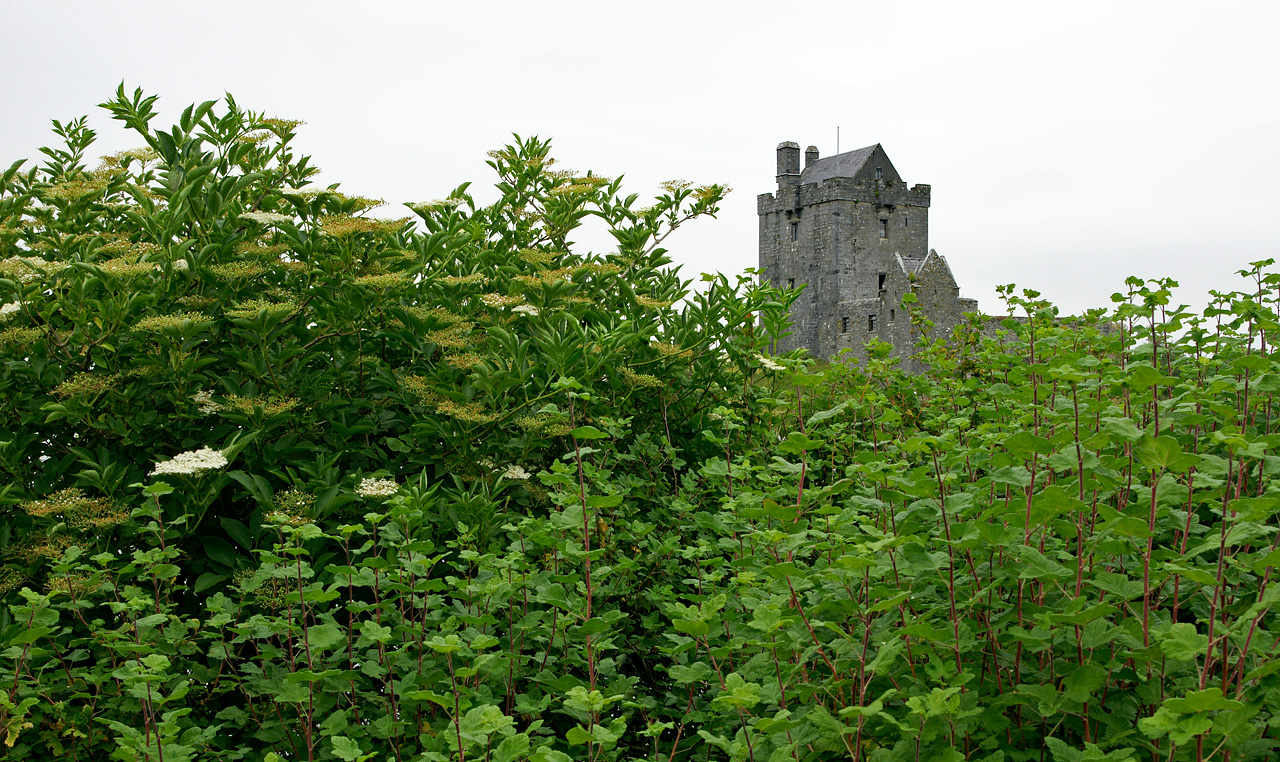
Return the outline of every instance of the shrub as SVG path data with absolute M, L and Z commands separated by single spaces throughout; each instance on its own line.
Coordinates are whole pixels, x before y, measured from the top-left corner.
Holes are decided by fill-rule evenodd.
M 360 216 L 375 202 L 304 187 L 311 166 L 288 151 L 294 124 L 211 103 L 191 108 L 170 132 L 151 130 L 151 99 L 121 92 L 107 106 L 149 144 L 87 173 L 80 164 L 91 137 L 81 122 L 56 126 L 67 140 L 41 169 L 4 175 L 3 371 L 7 528 L 0 712 L 9 758 L 524 760 L 1074 760 L 1270 758 L 1274 744 L 1277 531 L 1272 403 L 1280 378 L 1273 356 L 1279 278 L 1254 263 L 1245 293 L 1219 294 L 1202 316 L 1168 305 L 1171 282 L 1131 279 L 1111 310 L 1064 322 L 1035 292 L 1001 289 L 1015 319 L 975 319 L 947 340 L 921 342 L 929 374 L 904 376 L 881 345 L 864 368 L 768 355 L 785 326 L 789 295 L 715 276 L 696 294 L 666 264 L 660 241 L 686 219 L 714 212 L 725 188 L 670 184 L 652 209 L 640 210 L 616 181 L 554 170 L 545 141 L 521 140 L 491 156 L 502 200 L 478 209 L 461 186 L 445 201 L 416 205 L 416 224 Z M 569 236 L 591 214 L 614 231 L 618 253 L 575 254 Z

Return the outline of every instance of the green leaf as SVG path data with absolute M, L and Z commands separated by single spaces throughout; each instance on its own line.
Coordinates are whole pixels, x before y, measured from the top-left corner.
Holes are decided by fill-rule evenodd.
M 811 430 L 818 424 L 841 414 L 848 408 L 851 402 L 843 402 L 833 408 L 816 413 L 811 416 L 806 423 L 806 429 Z
M 713 700 L 712 704 L 725 704 L 735 707 L 748 708 L 759 702 L 761 688 L 760 684 L 746 682 L 739 673 L 733 672 L 726 676 L 724 690 Z
M 227 541 L 215 536 L 202 536 L 199 540 L 200 545 L 206 554 L 213 560 L 220 564 L 234 570 L 238 565 L 237 561 L 238 557 L 233 547 Z
M 897 607 L 908 599 L 909 595 L 909 591 L 904 591 L 893 596 L 879 601 L 868 608 L 868 613 L 879 613 Z
M 1157 438 L 1144 434 L 1134 451 L 1136 456 L 1144 466 L 1153 471 L 1165 470 L 1177 473 L 1183 473 L 1200 460 L 1197 455 L 1183 453 L 1180 443 L 1171 436 L 1163 435 Z
M 1099 530 L 1106 533 L 1125 537 L 1144 538 L 1151 536 L 1149 521 L 1125 514 L 1119 514 L 1110 520 L 1104 522 L 1099 526 Z
M 1052 737 L 1045 737 L 1045 744 L 1049 749 L 1053 756 L 1053 762 L 1083 762 L 1083 756 L 1082 752 L 1069 746 L 1060 739 Z
M 536 601 L 547 604 L 566 610 L 571 610 L 571 605 L 566 596 L 566 592 L 564 586 L 559 583 L 551 583 L 551 584 L 537 587 L 536 592 Z
M 1018 575 L 1020 579 L 1030 579 L 1047 578 L 1066 579 L 1074 577 L 1074 572 L 1062 565 L 1049 559 L 1035 548 L 1027 545 L 1019 545 L 1013 550 L 1023 563 Z
M 252 537 L 248 528 L 241 522 L 230 518 L 224 517 L 220 519 L 220 524 L 230 537 L 243 549 L 247 551 L 253 549 L 253 544 Z
M 493 762 L 514 762 L 526 754 L 530 746 L 529 736 L 525 733 L 518 733 L 504 739 L 494 751 L 492 758 Z
M 1026 469 L 1019 466 L 1005 466 L 995 470 L 990 474 L 992 481 L 1001 484 L 1006 484 L 1017 487 L 1024 488 L 1030 486 L 1032 482 L 1031 473 Z
M 333 622 L 309 626 L 307 633 L 307 641 L 311 650 L 318 653 L 331 649 L 346 642 L 346 631 Z
M 158 580 L 167 580 L 176 578 L 180 572 L 180 567 L 174 564 L 164 563 L 160 563 L 151 567 L 150 571 Z
M 574 429 L 570 432 L 570 436 L 576 439 L 585 440 L 592 440 L 609 438 L 607 434 L 592 426 L 583 426 Z
M 778 449 L 787 454 L 792 455 L 798 455 L 807 451 L 817 449 L 825 445 L 823 441 L 810 438 L 797 432 L 791 432 L 785 440 L 777 445 Z
M 392 634 L 392 628 L 388 626 L 384 626 L 372 621 L 365 621 L 360 624 L 360 636 L 358 641 L 358 645 L 365 646 L 384 643 L 390 641 Z
M 573 759 L 568 755 L 560 751 L 553 749 L 548 746 L 540 746 L 530 757 L 530 762 L 573 762 Z
M 1102 688 L 1108 677 L 1108 671 L 1099 665 L 1088 663 L 1073 667 L 1064 681 L 1064 695 L 1074 701 L 1083 703 L 1089 701 L 1094 693 Z
M 440 653 L 450 653 L 458 651 L 462 646 L 460 639 L 456 633 L 450 633 L 446 636 L 442 637 L 437 635 L 425 642 L 429 647 Z
M 1181 714 L 1197 713 L 1215 711 L 1232 711 L 1240 709 L 1244 706 L 1242 702 L 1226 698 L 1220 688 L 1210 688 L 1203 690 L 1191 692 L 1182 697 L 1169 698 L 1164 701 L 1163 706 L 1171 711 Z
M 694 637 L 699 637 L 706 634 L 710 629 L 709 623 L 703 620 L 676 619 L 672 621 L 676 630 Z
M 1144 436 L 1144 432 L 1129 418 L 1106 417 L 1102 419 L 1101 431 L 1114 439 L 1128 443 L 1135 443 Z
M 587 508 L 610 508 L 615 507 L 621 504 L 623 500 L 623 496 L 619 495 L 596 495 L 587 498 L 586 502 Z
M 329 738 L 332 742 L 334 755 L 345 762 L 361 762 L 375 756 L 372 754 L 364 755 L 357 743 L 348 737 L 339 735 Z
M 217 574 L 211 573 L 204 573 L 198 577 L 193 587 L 193 592 L 200 593 L 230 578 L 226 575 Z
M 568 730 L 565 737 L 566 742 L 572 745 L 580 745 L 594 742 L 595 738 L 591 733 L 580 726 L 576 725 Z
M 714 674 L 709 666 L 701 661 L 695 661 L 687 665 L 674 665 L 669 668 L 669 674 L 679 684 L 685 684 L 709 681 Z
M 1208 644 L 1208 637 L 1199 633 L 1194 625 L 1182 622 L 1171 625 L 1169 629 L 1160 639 L 1159 643 L 1161 651 L 1167 656 L 1178 661 L 1193 661 L 1205 654 Z
M 1127 381 L 1130 388 L 1140 391 L 1145 391 L 1155 385 L 1173 385 L 1178 379 L 1165 376 L 1150 365 L 1137 365 L 1130 370 Z
M 1212 717 L 1207 714 L 1179 715 L 1162 706 L 1152 717 L 1140 719 L 1137 726 L 1150 738 L 1156 738 L 1167 735 L 1174 744 L 1185 745 L 1194 737 L 1210 730 L 1213 722 Z
M 37 626 L 19 629 L 15 635 L 8 641 L 8 645 L 13 646 L 20 646 L 30 644 L 52 632 L 54 628 Z
M 1026 431 L 1019 431 L 1006 439 L 1004 443 L 1005 448 L 1010 454 L 1023 459 L 1029 459 L 1032 454 L 1049 455 L 1053 450 L 1052 443 L 1047 439 Z

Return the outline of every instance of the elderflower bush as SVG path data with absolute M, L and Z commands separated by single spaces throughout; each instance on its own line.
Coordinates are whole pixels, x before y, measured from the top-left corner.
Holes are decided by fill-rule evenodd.
M 292 757 L 304 725 L 315 753 L 329 754 L 338 736 L 371 742 L 363 730 L 316 732 L 322 705 L 300 726 L 292 709 L 270 729 L 250 730 L 258 700 L 287 702 L 296 690 L 245 684 L 237 699 L 215 687 L 209 715 L 164 715 L 182 704 L 178 674 L 210 687 L 205 669 L 159 642 L 230 599 L 275 620 L 273 627 L 328 633 L 335 613 L 307 604 L 301 619 L 281 620 L 289 558 L 271 556 L 282 542 L 321 542 L 332 554 L 360 548 L 362 533 L 417 538 L 406 564 L 430 564 L 422 553 L 445 553 L 452 563 L 504 548 L 522 532 L 534 532 L 524 564 L 545 565 L 545 522 L 562 511 L 557 494 L 533 477 L 563 456 L 578 428 L 616 419 L 648 469 L 687 471 L 693 460 L 677 450 L 697 444 L 704 410 L 745 379 L 758 310 L 776 296 L 720 277 L 693 294 L 660 245 L 673 228 L 716 212 L 726 187 L 664 187 L 644 213 L 617 180 L 555 167 L 547 140 L 520 139 L 490 155 L 500 200 L 481 207 L 461 185 L 442 200 L 412 205 L 413 219 L 370 217 L 382 200 L 312 184 L 318 171 L 292 144 L 299 124 L 246 109 L 231 98 L 192 106 L 171 126 L 156 123 L 155 97 L 120 89 L 103 107 L 145 147 L 97 160 L 85 119 L 54 123 L 59 141 L 40 164 L 18 162 L 0 175 L 0 489 L 0 634 L 25 617 L 42 621 L 70 595 L 89 602 L 116 588 L 124 600 L 90 629 L 133 633 L 149 655 L 110 685 L 99 671 L 85 701 L 24 703 L 50 653 L 45 646 L 19 647 L 14 704 L 0 709 L 15 759 L 42 758 L 71 743 L 78 756 L 144 755 L 158 741 L 173 760 L 227 743 L 257 759 L 269 748 Z M 75 488 L 113 519 L 92 531 L 55 513 L 20 509 Z M 587 215 L 604 220 L 617 248 L 593 253 L 570 244 Z M 239 659 L 238 613 L 219 620 L 216 653 Z M 426 698 L 408 699 L 419 727 L 447 722 Z M 380 503 L 417 518 L 374 527 L 363 522 Z M 370 481 L 377 472 L 417 474 L 411 487 Z M 104 666 L 125 642 L 106 639 L 90 648 Z M 410 731 L 382 723 L 378 743 L 403 744 Z M 336 579 L 328 561 L 303 575 L 325 586 Z M 59 723 L 87 729 L 70 743 L 49 729 Z M 431 638 L 456 636 L 456 626 L 432 619 Z M 732 351 L 742 364 L 731 370 L 710 351 Z M 405 665 L 392 653 L 381 668 L 398 675 Z M 180 610 L 182 625 L 146 618 Z M 565 663 L 568 675 L 585 657 L 576 647 Z M 144 701 L 135 696 L 143 683 L 161 686 Z M 691 311 L 653 311 L 685 300 Z M 478 465 L 485 460 L 516 465 L 494 471 Z M 433 670 L 418 689 L 440 688 Z M 448 752 L 442 733 L 432 754 Z M 268 681 L 280 666 L 268 655 Z

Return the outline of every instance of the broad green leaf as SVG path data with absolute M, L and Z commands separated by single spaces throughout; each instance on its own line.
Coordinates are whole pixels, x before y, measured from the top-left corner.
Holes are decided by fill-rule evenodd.
M 1196 736 L 1206 732 L 1211 729 L 1213 722 L 1212 717 L 1207 714 L 1180 715 L 1162 706 L 1153 716 L 1138 720 L 1138 726 L 1149 738 L 1156 738 L 1168 735 L 1173 744 L 1184 745 Z
M 1159 645 L 1163 653 L 1173 659 L 1181 661 L 1193 661 L 1205 654 L 1208 643 L 1208 637 L 1199 633 L 1194 625 L 1180 622 L 1172 624 L 1167 632 L 1160 637 Z
M 576 724 L 566 732 L 565 741 L 571 745 L 580 745 L 595 742 L 594 736 L 587 730 Z
M 1106 417 L 1101 420 L 1101 431 L 1116 440 L 1127 443 L 1137 443 L 1144 435 L 1144 431 L 1137 426 L 1130 418 Z
M 1021 579 L 1036 579 L 1040 578 L 1063 579 L 1074 577 L 1074 572 L 1062 565 L 1048 558 L 1035 548 L 1027 545 L 1016 546 L 1015 552 L 1023 564 L 1017 576 Z
M 673 621 L 673 625 L 677 631 L 696 637 L 704 636 L 710 629 L 709 623 L 703 620 L 677 619 Z
M 697 682 L 706 682 L 713 678 L 714 674 L 709 665 L 701 661 L 694 661 L 687 665 L 672 665 L 669 669 L 669 674 L 679 684 L 687 684 Z
M 1232 711 L 1240 709 L 1244 706 L 1242 702 L 1226 698 L 1220 688 L 1210 688 L 1203 690 L 1193 691 L 1182 697 L 1167 698 L 1162 705 L 1171 711 L 1181 714 L 1185 714 L 1216 711 Z
M 1128 383 L 1131 388 L 1138 391 L 1145 391 L 1156 385 L 1170 385 L 1176 383 L 1177 379 L 1165 376 L 1150 365 L 1141 364 L 1133 367 L 1128 373 Z
M 995 482 L 1001 484 L 1007 484 L 1015 487 L 1024 488 L 1030 486 L 1032 481 L 1030 472 L 1025 468 L 1018 466 L 1005 466 L 991 472 L 991 479 Z
M 1020 431 L 1005 439 L 1004 446 L 1010 454 L 1023 459 L 1030 459 L 1032 454 L 1047 455 L 1053 451 L 1053 446 L 1048 439 L 1036 435 L 1027 431 Z
M 1145 467 L 1153 471 L 1170 471 L 1176 473 L 1182 473 L 1198 462 L 1200 458 L 1193 454 L 1184 453 L 1178 441 L 1171 436 L 1163 435 L 1157 438 L 1144 434 L 1134 450 L 1135 455 Z
M 530 746 L 529 736 L 525 733 L 518 733 L 504 739 L 493 752 L 492 758 L 493 762 L 514 762 L 525 755 L 528 751 Z
M 1092 695 L 1101 689 L 1106 682 L 1108 675 L 1108 671 L 1099 665 L 1089 663 L 1074 667 L 1066 677 L 1063 683 L 1065 695 L 1072 700 L 1083 703 L 1091 700 Z
M 308 644 L 313 652 L 323 652 L 346 642 L 346 631 L 336 624 L 330 623 L 313 625 L 308 628 L 307 635 Z
M 735 707 L 749 708 L 759 702 L 761 685 L 754 683 L 747 683 L 736 671 L 726 676 L 724 690 L 713 700 L 712 704 L 725 704 Z
M 777 445 L 777 448 L 788 455 L 799 455 L 804 452 L 820 448 L 826 444 L 823 441 L 810 438 L 797 432 L 791 432 L 786 439 Z
M 337 735 L 330 738 L 333 745 L 333 754 L 345 762 L 361 762 L 374 756 L 374 754 L 364 755 L 359 746 L 355 741 L 345 736 Z
M 615 507 L 621 504 L 623 499 L 622 495 L 598 495 L 588 497 L 586 503 L 588 508 L 610 508 Z

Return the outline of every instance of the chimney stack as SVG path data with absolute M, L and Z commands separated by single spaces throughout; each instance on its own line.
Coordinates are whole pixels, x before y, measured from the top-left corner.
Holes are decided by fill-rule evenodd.
M 795 185 L 799 182 L 800 170 L 800 148 L 798 143 L 788 141 L 779 144 L 777 148 L 777 178 L 779 190 Z

